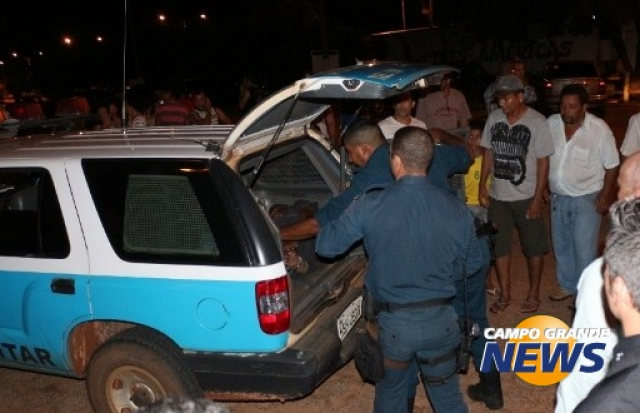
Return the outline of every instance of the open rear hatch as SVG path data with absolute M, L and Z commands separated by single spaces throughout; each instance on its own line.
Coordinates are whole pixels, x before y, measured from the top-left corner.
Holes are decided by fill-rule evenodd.
M 340 190 L 340 166 L 333 155 L 316 140 L 307 136 L 294 140 L 278 141 L 279 134 L 293 128 L 306 127 L 329 107 L 329 103 L 339 99 L 377 100 L 389 98 L 408 91 L 440 83 L 443 73 L 457 70 L 451 67 L 388 62 L 378 64 L 353 66 L 323 73 L 300 80 L 269 97 L 244 117 L 230 134 L 223 146 L 222 158 L 243 145 L 255 145 L 260 138 L 269 142 L 263 152 L 254 153 L 240 161 L 239 167 L 245 181 L 267 214 L 274 205 L 285 206 L 291 214 L 293 205 L 300 202 L 321 207 Z M 309 272 L 291 272 L 292 296 L 292 332 L 299 333 L 325 309 L 343 299 L 342 305 L 353 299 L 353 285 L 362 286 L 366 260 L 362 248 L 357 248 L 340 259 L 328 261 L 316 256 L 313 247 L 314 239 L 298 243 L 298 250 L 306 249 L 306 255 L 302 253 L 311 266 Z M 251 153 L 250 149 L 238 153 Z M 255 168 L 262 168 L 257 174 Z
M 430 85 L 440 84 L 442 77 L 445 73 L 459 70 L 449 66 L 429 66 L 420 64 L 392 62 L 381 62 L 376 64 L 357 65 L 338 69 L 318 74 L 302 79 L 270 96 L 259 104 L 239 121 L 223 145 L 223 154 L 227 154 L 236 147 L 252 140 L 272 135 L 280 128 L 284 130 L 297 126 L 308 125 L 329 107 L 329 102 L 341 99 L 350 99 L 371 100 L 386 99 L 411 90 L 424 88 Z

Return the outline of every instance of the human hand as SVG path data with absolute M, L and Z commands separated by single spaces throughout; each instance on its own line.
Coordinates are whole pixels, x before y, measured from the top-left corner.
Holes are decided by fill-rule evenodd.
M 527 210 L 526 217 L 528 219 L 536 219 L 540 217 L 541 215 L 541 207 L 542 199 L 540 198 L 534 197 L 529 206 Z
M 549 189 L 546 189 L 543 194 L 543 201 L 545 204 L 549 202 L 550 198 L 550 193 Z
M 595 200 L 595 206 L 598 213 L 603 214 L 608 213 L 609 209 L 613 202 L 612 196 L 608 193 L 602 190 Z
M 489 200 L 489 196 L 488 191 L 485 185 L 481 184 L 479 187 L 479 201 L 482 206 L 486 208 L 488 208 L 490 203 Z

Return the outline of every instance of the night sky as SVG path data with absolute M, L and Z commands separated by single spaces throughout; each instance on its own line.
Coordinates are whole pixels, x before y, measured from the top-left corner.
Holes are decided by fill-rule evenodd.
M 402 28 L 401 0 L 324 0 L 324 15 L 319 0 L 226 0 L 128 0 L 126 55 L 122 49 L 125 24 L 125 1 L 31 0 L 3 0 L 0 21 L 0 76 L 8 79 L 13 88 L 35 87 L 58 91 L 91 87 L 121 87 L 123 80 L 123 54 L 126 56 L 126 80 L 141 77 L 149 82 L 169 78 L 176 80 L 199 79 L 220 88 L 233 87 L 244 73 L 274 89 L 304 76 L 311 68 L 310 50 L 335 49 L 339 50 L 342 65 L 354 63 L 356 57 L 364 57 L 361 38 L 371 33 Z M 420 15 L 421 0 L 406 0 L 405 8 L 408 25 L 415 27 L 426 24 L 426 18 Z M 72 39 L 70 46 L 63 43 L 65 35 Z M 325 43 L 322 35 L 323 17 L 326 30 Z M 165 13 L 166 20 L 160 23 L 158 15 Z

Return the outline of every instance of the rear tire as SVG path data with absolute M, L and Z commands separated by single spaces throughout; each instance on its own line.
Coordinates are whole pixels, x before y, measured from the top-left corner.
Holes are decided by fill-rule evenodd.
M 182 354 L 175 344 L 166 337 L 153 331 L 141 328 L 132 328 L 117 335 L 108 341 L 95 352 L 88 368 L 86 386 L 91 405 L 96 412 L 107 413 L 135 412 L 142 406 L 170 396 L 200 397 L 202 393 L 193 374 L 182 359 Z

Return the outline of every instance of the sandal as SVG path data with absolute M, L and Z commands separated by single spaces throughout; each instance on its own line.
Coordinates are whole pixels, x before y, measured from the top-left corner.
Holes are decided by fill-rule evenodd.
M 510 304 L 510 302 L 506 302 L 496 301 L 490 306 L 490 310 L 492 313 L 499 314 L 505 311 Z
M 520 309 L 521 313 L 533 313 L 537 312 L 540 306 L 540 301 L 533 301 L 525 300 L 522 305 Z
M 487 286 L 486 291 L 486 293 L 491 296 L 495 297 L 499 296 L 501 292 L 500 288 L 496 286 L 497 287 L 489 288 Z

